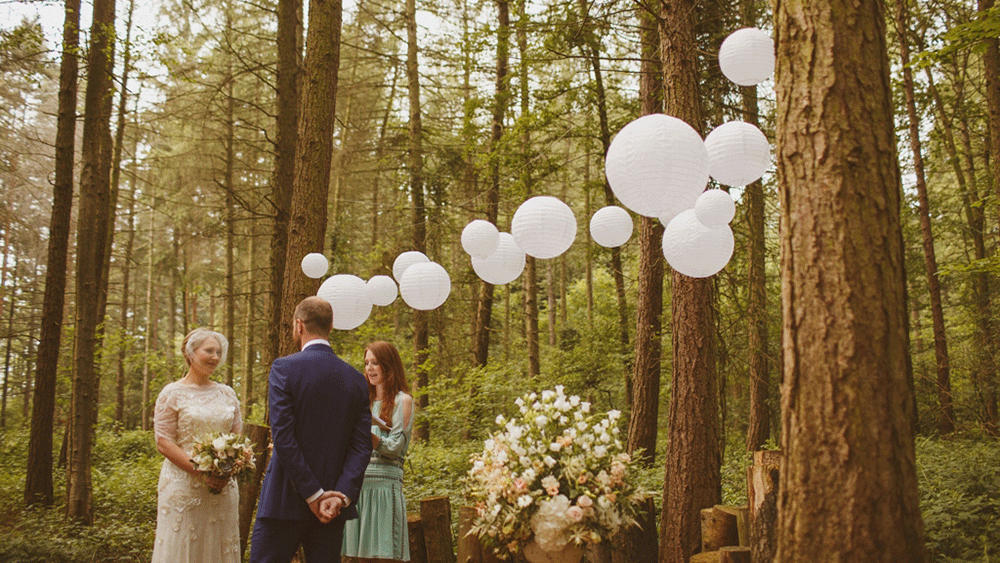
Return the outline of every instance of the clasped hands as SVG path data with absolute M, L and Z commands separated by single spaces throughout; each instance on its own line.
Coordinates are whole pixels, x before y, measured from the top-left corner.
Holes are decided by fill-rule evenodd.
M 308 505 L 311 510 L 321 523 L 327 523 L 337 517 L 342 509 L 347 505 L 347 497 L 342 493 L 338 491 L 326 491 Z

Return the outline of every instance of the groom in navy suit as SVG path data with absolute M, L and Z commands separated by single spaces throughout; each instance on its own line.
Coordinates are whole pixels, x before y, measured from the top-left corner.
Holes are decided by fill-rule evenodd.
M 333 352 L 327 339 L 332 326 L 332 309 L 327 301 L 319 297 L 308 297 L 297 306 L 293 318 L 293 338 L 302 351 L 274 360 L 269 377 L 269 404 L 273 453 L 263 482 L 252 539 L 250 563 L 288 563 L 301 543 L 307 563 L 340 562 L 344 520 L 358 517 L 355 505 L 372 451 L 368 386 L 363 376 Z

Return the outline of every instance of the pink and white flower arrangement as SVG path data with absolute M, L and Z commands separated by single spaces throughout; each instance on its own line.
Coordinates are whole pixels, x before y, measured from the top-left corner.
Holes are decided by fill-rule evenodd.
M 633 484 L 635 464 L 623 447 L 617 425 L 621 413 L 615 409 L 599 416 L 591 413 L 591 405 L 576 396 L 566 396 L 561 385 L 552 390 L 529 394 L 515 400 L 520 415 L 508 420 L 501 415 L 495 421 L 502 428 L 485 441 L 483 451 L 472 456 L 466 483 L 466 494 L 478 513 L 471 531 L 502 556 L 515 554 L 532 540 L 544 551 L 559 552 L 571 543 L 577 546 L 607 540 L 622 527 L 634 524 L 637 510 L 646 495 Z
M 191 460 L 196 470 L 218 477 L 229 479 L 234 477 L 240 480 L 250 477 L 255 469 L 254 454 L 251 441 L 247 438 L 234 433 L 217 433 L 204 435 L 193 446 Z M 208 488 L 213 494 L 220 494 L 223 489 Z

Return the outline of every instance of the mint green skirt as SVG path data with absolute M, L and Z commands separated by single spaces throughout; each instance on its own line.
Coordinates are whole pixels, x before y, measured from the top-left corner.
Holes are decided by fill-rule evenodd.
M 359 517 L 345 522 L 342 555 L 352 557 L 390 559 L 410 561 L 406 506 L 402 488 L 403 470 L 395 466 L 373 462 L 368 466 L 357 504 Z

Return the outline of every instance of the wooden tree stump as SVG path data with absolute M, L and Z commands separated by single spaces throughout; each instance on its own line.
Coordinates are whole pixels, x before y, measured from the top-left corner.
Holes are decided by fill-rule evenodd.
M 689 563 L 719 563 L 719 551 L 710 551 L 706 552 L 704 551 L 694 555 L 689 559 Z
M 254 474 L 248 481 L 241 484 L 239 488 L 239 496 L 238 517 L 241 553 L 246 554 L 247 543 L 260 491 L 263 476 L 270 458 L 268 445 L 270 438 L 269 427 L 251 424 L 244 424 L 242 435 L 249 438 L 253 445 L 255 468 Z
M 658 531 L 656 523 L 657 512 L 655 508 L 655 499 L 648 496 L 638 512 L 636 525 L 620 530 L 611 540 L 613 548 L 611 554 L 611 563 L 658 563 Z
M 459 519 L 457 545 L 457 559 L 458 563 L 483 563 L 483 549 L 479 539 L 475 534 L 470 534 L 470 530 L 476 516 L 476 512 L 475 508 L 464 506 L 459 508 Z
M 777 547 L 777 508 L 780 468 L 782 453 L 778 451 L 756 451 L 753 464 L 748 470 L 749 534 L 752 563 L 771 563 L 775 558 Z
M 440 496 L 423 499 L 420 504 L 420 518 L 423 524 L 424 543 L 426 547 L 427 563 L 456 563 L 455 554 L 452 546 L 451 515 L 450 502 L 448 496 Z
M 751 551 L 749 547 L 741 546 L 728 546 L 719 549 L 719 563 L 751 563 Z
M 701 529 L 702 541 L 701 552 L 708 552 L 715 551 L 724 546 L 739 545 L 738 519 L 731 507 L 724 507 L 720 504 L 713 507 L 701 510 Z
M 420 516 L 410 514 L 407 518 L 408 531 L 409 537 L 410 559 L 410 563 L 427 563 L 428 559 L 426 550 L 423 523 Z

